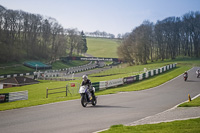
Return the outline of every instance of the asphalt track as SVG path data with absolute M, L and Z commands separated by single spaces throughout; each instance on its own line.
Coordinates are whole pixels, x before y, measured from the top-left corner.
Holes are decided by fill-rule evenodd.
M 0 131 L 4 133 L 89 133 L 108 128 L 112 125 L 121 124 L 126 124 L 131 123 L 138 120 L 164 111 L 169 109 L 182 102 L 188 100 L 188 93 L 192 98 L 200 93 L 200 78 L 196 78 L 195 72 L 197 68 L 194 68 L 189 71 L 189 77 L 187 82 L 183 81 L 182 75 L 160 86 L 146 90 L 141 91 L 127 92 L 115 94 L 108 95 L 98 96 L 98 102 L 96 107 L 89 106 L 85 108 L 82 107 L 79 100 L 68 101 L 44 105 L 12 110 L 4 111 L 0 111 Z

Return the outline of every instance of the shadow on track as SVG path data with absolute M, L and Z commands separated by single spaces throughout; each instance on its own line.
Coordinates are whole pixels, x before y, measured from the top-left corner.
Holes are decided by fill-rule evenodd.
M 94 108 L 131 108 L 129 107 L 118 106 L 104 105 L 98 105 L 94 106 L 89 106 L 87 107 Z
M 199 81 L 195 80 L 188 80 L 185 82 L 200 82 L 200 79 Z

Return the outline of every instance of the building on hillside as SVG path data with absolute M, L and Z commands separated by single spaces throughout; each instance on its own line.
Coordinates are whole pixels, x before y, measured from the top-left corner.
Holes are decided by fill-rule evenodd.
M 14 77 L 5 79 L 0 81 L 0 89 L 8 88 L 13 87 L 21 86 L 33 84 L 39 83 L 39 81 L 29 78 L 22 76 L 24 77 Z

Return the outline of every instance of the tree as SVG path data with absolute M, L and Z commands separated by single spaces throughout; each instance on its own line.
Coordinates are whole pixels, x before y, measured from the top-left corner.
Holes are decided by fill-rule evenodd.
M 133 30 L 131 34 L 129 34 L 127 38 L 126 37 L 124 42 L 123 40 L 123 44 L 118 48 L 118 54 L 122 59 L 126 61 L 131 65 L 135 63 L 137 64 L 139 63 L 146 64 L 148 59 L 149 59 L 150 53 L 152 49 L 152 29 L 153 24 L 148 21 L 144 21 L 143 24 Z
M 83 31 L 81 33 L 82 41 L 83 49 L 82 47 L 81 53 L 86 53 L 87 51 L 88 50 L 86 37 Z

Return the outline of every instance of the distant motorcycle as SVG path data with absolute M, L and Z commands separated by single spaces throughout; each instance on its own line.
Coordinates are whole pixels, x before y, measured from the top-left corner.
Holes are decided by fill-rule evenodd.
M 92 104 L 94 107 L 97 103 L 97 97 L 96 99 L 95 95 L 92 95 L 89 90 L 88 87 L 89 86 L 81 86 L 79 90 L 79 92 L 81 96 L 81 103 L 83 107 L 86 107 L 88 103 Z M 93 90 L 95 93 L 95 89 L 93 86 Z
M 188 74 L 184 74 L 183 77 L 184 77 L 184 81 L 187 81 L 188 76 L 186 75 Z
M 200 76 L 200 72 L 197 71 L 196 74 L 197 74 L 197 78 L 199 78 Z

